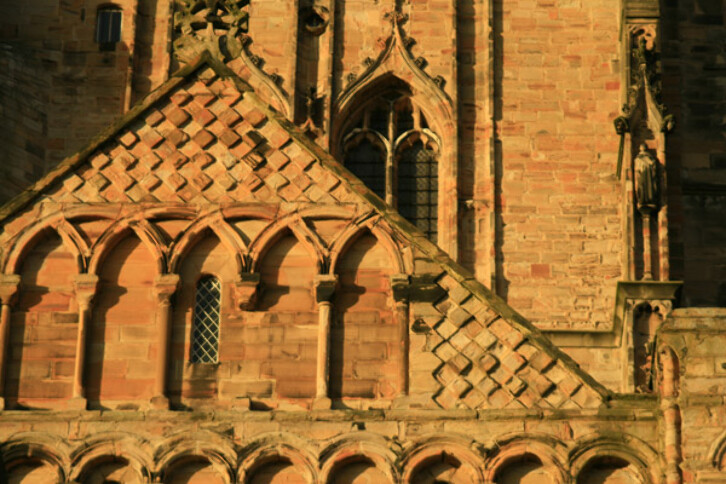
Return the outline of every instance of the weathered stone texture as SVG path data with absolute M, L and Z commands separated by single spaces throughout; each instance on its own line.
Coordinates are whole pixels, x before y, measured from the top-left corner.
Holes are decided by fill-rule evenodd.
M 98 2 L 26 2 L 16 8 L 0 5 L 0 163 L 4 168 L 0 192 L 8 196 L 52 170 L 0 210 L 0 482 L 120 482 L 219 483 L 248 482 L 723 483 L 726 470 L 726 365 L 723 310 L 677 310 L 679 281 L 685 279 L 684 302 L 695 305 L 722 304 L 726 295 L 726 239 L 721 120 L 723 5 L 709 0 L 665 4 L 659 31 L 657 3 L 598 0 L 389 1 L 123 0 L 122 41 L 112 50 L 100 50 L 93 38 Z M 668 191 L 648 228 L 633 170 L 633 147 L 625 146 L 622 178 L 616 176 L 619 134 L 631 145 L 641 135 L 655 188 Z M 355 135 L 385 155 L 382 199 L 341 164 Z M 426 208 L 437 226 L 425 234 L 398 213 L 403 190 L 420 195 L 437 187 Z M 403 157 L 412 153 L 436 168 L 424 187 L 398 185 Z M 657 78 L 683 130 L 671 135 L 671 123 L 655 126 L 644 105 L 664 116 Z M 628 92 L 640 96 L 618 120 L 635 125 L 614 133 L 611 124 Z M 643 26 L 643 44 L 630 34 Z
M 536 10 L 529 1 L 494 3 L 501 26 L 501 122 L 498 128 L 501 141 L 501 172 L 502 276 L 500 293 L 528 318 L 548 326 L 592 327 L 609 319 L 614 293 L 614 281 L 622 277 L 620 191 L 615 174 L 617 138 L 611 135 L 611 121 L 617 113 L 620 84 L 618 37 L 619 4 L 603 0 L 583 2 L 557 1 L 536 3 Z
M 682 451 L 684 482 L 699 482 L 708 483 L 723 482 L 726 465 L 726 418 L 724 396 L 726 392 L 726 356 L 722 350 L 725 343 L 726 312 L 722 309 L 693 309 L 677 309 L 661 328 L 659 344 L 673 351 L 677 359 L 677 397 L 674 402 L 680 412 L 681 427 L 680 440 Z

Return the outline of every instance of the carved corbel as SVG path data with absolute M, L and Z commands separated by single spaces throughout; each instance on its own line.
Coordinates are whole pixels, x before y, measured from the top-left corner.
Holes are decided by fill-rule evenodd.
M 176 291 L 179 285 L 180 279 L 179 275 L 175 274 L 164 274 L 156 277 L 153 290 L 158 302 L 162 303 L 166 302 L 168 303 L 171 297 Z
M 410 294 L 411 283 L 409 274 L 394 274 L 390 276 L 393 299 L 397 303 L 408 303 Z
M 3 305 L 11 305 L 13 304 L 19 288 L 21 280 L 20 276 L 15 274 L 4 274 L 0 276 L 0 300 Z
M 320 274 L 315 276 L 314 282 L 316 302 L 319 304 L 327 302 L 331 302 L 332 297 L 337 287 L 338 281 L 338 276 L 334 274 Z
M 96 274 L 77 274 L 74 280 L 74 288 L 77 302 L 80 310 L 83 311 L 87 311 L 90 307 L 96 294 L 98 286 L 99 278 Z
M 235 305 L 241 310 L 248 311 L 253 309 L 257 298 L 260 281 L 260 273 L 242 273 L 239 278 L 234 284 Z

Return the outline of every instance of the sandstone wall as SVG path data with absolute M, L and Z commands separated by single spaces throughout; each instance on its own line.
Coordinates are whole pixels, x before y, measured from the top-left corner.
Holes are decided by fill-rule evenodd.
M 555 484 L 570 482 L 637 484 L 662 482 L 659 457 L 647 443 L 655 439 L 656 423 L 641 412 L 623 409 L 608 415 L 608 423 L 593 417 L 563 415 L 542 421 L 539 417 L 514 414 L 478 415 L 470 410 L 451 413 L 397 411 L 282 413 L 271 412 L 159 413 L 117 412 L 58 415 L 54 426 L 36 415 L 3 413 L 0 450 L 10 482 L 42 482 L 86 482 L 90 479 L 113 479 L 129 484 L 160 482 L 172 484 L 286 483 L 365 482 L 386 483 L 524 483 Z M 628 422 L 627 434 L 616 430 Z
M 678 442 L 682 447 L 683 475 L 685 483 L 710 483 L 723 482 L 726 477 L 726 418 L 724 399 L 726 392 L 726 359 L 723 349 L 726 339 L 724 332 L 726 325 L 726 311 L 722 309 L 693 308 L 676 310 L 664 325 L 659 334 L 660 351 L 667 347 L 674 352 L 676 359 L 676 398 L 671 401 L 679 411 L 680 433 Z

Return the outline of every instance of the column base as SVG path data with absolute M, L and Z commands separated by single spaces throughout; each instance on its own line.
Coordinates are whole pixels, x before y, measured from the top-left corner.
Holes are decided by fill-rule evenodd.
M 332 402 L 330 398 L 324 397 L 316 397 L 313 401 L 311 409 L 316 410 L 329 410 L 332 406 Z
M 6 402 L 4 397 L 0 397 L 0 411 L 8 410 L 8 408 L 6 406 Z
M 73 397 L 69 400 L 67 404 L 67 408 L 73 410 L 87 410 L 87 399 L 83 397 L 77 396 L 79 397 Z
M 151 404 L 151 408 L 155 410 L 170 410 L 170 403 L 168 397 L 161 395 L 159 395 L 152 398 L 150 402 Z

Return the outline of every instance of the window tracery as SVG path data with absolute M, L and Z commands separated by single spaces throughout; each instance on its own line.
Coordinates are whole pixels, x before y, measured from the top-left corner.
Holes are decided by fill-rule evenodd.
M 411 92 L 403 86 L 391 86 L 365 104 L 354 113 L 344 133 L 341 149 L 344 165 L 373 191 L 401 213 L 406 218 L 424 232 L 429 239 L 435 242 L 437 237 L 438 203 L 438 166 L 440 142 L 437 136 L 430 129 L 425 114 L 412 100 Z

